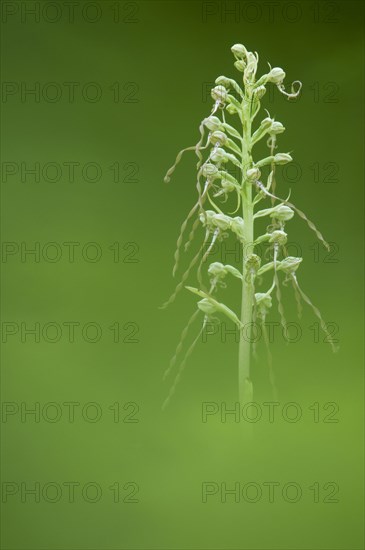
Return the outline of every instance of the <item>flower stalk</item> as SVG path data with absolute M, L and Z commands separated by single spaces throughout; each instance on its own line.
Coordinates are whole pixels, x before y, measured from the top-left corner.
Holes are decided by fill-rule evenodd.
M 248 96 L 243 99 L 242 106 L 243 134 L 242 139 L 242 182 L 241 186 L 242 216 L 244 221 L 244 225 L 242 249 L 242 286 L 241 309 L 241 322 L 244 328 L 244 333 L 240 335 L 239 346 L 239 360 L 238 373 L 239 395 L 240 403 L 243 404 L 252 401 L 252 385 L 250 379 L 251 347 L 250 329 L 252 321 L 252 316 L 254 300 L 254 288 L 252 278 L 248 272 L 248 263 L 250 251 L 250 244 L 254 242 L 254 222 L 253 218 L 254 212 L 252 198 L 252 184 L 247 178 L 247 171 L 252 169 L 253 163 L 251 153 L 251 118 L 249 110 L 252 100 L 252 92 L 248 91 Z

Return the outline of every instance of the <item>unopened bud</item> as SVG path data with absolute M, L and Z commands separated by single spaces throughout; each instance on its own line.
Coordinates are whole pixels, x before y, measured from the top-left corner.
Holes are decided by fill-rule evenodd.
M 293 160 L 290 154 L 283 153 L 279 153 L 274 156 L 274 160 L 275 164 L 277 164 L 282 165 L 290 162 Z
M 256 181 L 260 178 L 261 174 L 259 168 L 255 167 L 248 170 L 247 169 L 246 176 L 249 181 Z
M 256 57 L 252 52 L 248 52 L 247 59 L 247 66 L 244 72 L 244 80 L 249 82 L 253 81 L 256 74 L 258 61 Z
M 237 113 L 238 111 L 236 107 L 232 104 L 228 104 L 226 108 L 227 112 L 232 115 Z
M 242 278 L 240 272 L 234 267 L 230 265 L 224 265 L 220 262 L 213 262 L 208 269 L 208 273 L 213 281 L 220 281 L 224 279 L 228 273 L 238 278 Z
M 235 61 L 234 65 L 235 67 L 238 71 L 243 73 L 246 67 L 246 63 L 242 60 L 240 59 L 236 61 Z
M 275 207 L 274 211 L 270 214 L 271 217 L 277 219 L 281 221 L 287 221 L 294 217 L 294 212 L 289 206 L 285 205 L 280 205 L 276 207 Z
M 262 314 L 272 307 L 272 299 L 270 294 L 262 293 L 255 293 L 255 300 L 257 307 L 261 310 Z
M 228 93 L 227 89 L 223 86 L 221 85 L 217 86 L 215 86 L 211 91 L 211 95 L 214 100 L 218 101 L 225 102 L 227 97 Z
M 254 89 L 253 94 L 255 98 L 256 99 L 260 100 L 265 94 L 266 93 L 266 89 L 264 85 L 261 85 Z
M 276 84 L 281 84 L 285 77 L 285 73 L 282 68 L 277 67 L 273 67 L 267 77 L 267 82 L 270 82 Z
M 285 131 L 285 127 L 282 124 L 282 123 L 275 121 L 274 120 L 270 128 L 269 133 L 272 135 L 276 135 L 284 132 Z
M 209 266 L 208 270 L 208 274 L 218 279 L 219 278 L 224 278 L 226 274 L 226 271 L 223 264 L 220 262 L 214 262 Z
M 244 45 L 240 44 L 236 44 L 231 47 L 232 54 L 233 53 L 237 60 L 238 59 L 244 59 L 246 58 L 248 53 L 247 50 Z
M 222 162 L 226 163 L 229 160 L 225 151 L 224 150 L 224 149 L 218 147 L 211 152 L 210 158 L 212 161 L 213 162 Z
M 206 162 L 202 167 L 202 176 L 208 179 L 216 179 L 214 178 L 218 176 L 218 169 L 214 164 Z
M 244 235 L 244 221 L 242 217 L 238 216 L 236 216 L 236 217 L 232 219 L 231 226 L 231 230 L 236 234 L 239 239 L 243 239 Z
M 291 273 L 295 272 L 298 268 L 303 259 L 299 257 L 289 257 L 291 256 L 284 258 L 280 263 L 280 269 L 289 273 Z
M 221 182 L 221 188 L 223 188 L 214 195 L 215 196 L 219 196 L 223 194 L 224 193 L 229 193 L 236 189 L 236 185 L 229 181 L 225 179 L 222 179 Z
M 213 222 L 215 226 L 224 231 L 225 230 L 229 229 L 230 223 L 231 221 L 229 217 L 223 214 L 216 213 L 213 218 Z
M 287 241 L 287 235 L 284 231 L 280 230 L 276 230 L 271 233 L 271 236 L 269 240 L 270 243 L 276 243 L 280 245 L 285 245 Z
M 227 135 L 220 131 L 215 131 L 211 134 L 210 138 L 210 142 L 214 145 L 217 144 L 221 145 L 225 145 L 227 141 Z
M 218 117 L 214 116 L 209 116 L 211 117 L 206 118 L 204 122 L 204 125 L 211 131 L 219 130 L 222 126 L 222 122 L 221 121 Z

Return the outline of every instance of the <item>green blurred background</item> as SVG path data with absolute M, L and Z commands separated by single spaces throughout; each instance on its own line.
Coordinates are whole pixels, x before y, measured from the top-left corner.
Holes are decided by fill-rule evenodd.
M 70 549 L 363 549 L 363 372 L 362 368 L 363 302 L 362 220 L 363 216 L 363 8 L 361 2 L 216 2 L 174 1 L 104 2 L 78 2 L 72 14 L 63 2 L 2 2 L 2 401 L 2 548 L 11 550 Z M 231 335 L 224 342 L 220 332 L 198 344 L 168 409 L 160 412 L 171 381 L 161 381 L 185 322 L 194 309 L 195 298 L 184 291 L 168 310 L 158 309 L 174 288 L 171 272 L 175 244 L 181 222 L 195 200 L 194 157 L 185 156 L 170 186 L 162 180 L 179 149 L 197 142 L 199 122 L 211 111 L 209 88 L 219 74 L 240 78 L 234 67 L 230 46 L 238 41 L 260 54 L 260 73 L 270 64 L 285 68 L 288 83 L 299 78 L 303 83 L 302 97 L 292 104 L 276 93 L 268 95 L 262 103 L 288 129 L 279 139 L 280 152 L 292 151 L 297 167 L 277 178 L 282 197 L 291 189 L 293 201 L 313 219 L 334 247 L 330 258 L 301 219 L 288 223 L 290 240 L 300 246 L 304 259 L 298 279 L 328 321 L 337 325 L 341 351 L 333 356 L 329 344 L 315 341 L 313 325 L 317 320 L 305 306 L 299 342 L 286 345 L 278 330 L 271 348 L 280 396 L 273 423 L 269 421 L 266 403 L 272 401 L 262 343 L 252 373 L 261 419 L 255 423 L 251 439 L 246 434 L 247 421 L 221 420 L 221 407 L 234 408 L 237 398 L 237 345 Z M 229 489 L 255 482 L 249 497 L 228 495 L 224 504 L 224 485 Z M 293 292 L 287 288 L 284 299 L 288 321 L 296 322 Z M 239 285 L 232 281 L 226 301 L 239 311 Z M 214 402 L 218 412 L 202 421 L 202 403 Z M 303 492 L 296 503 L 290 488 L 282 489 L 290 481 Z M 201 486 L 208 481 L 213 494 L 203 502 Z M 268 496 L 268 482 L 278 483 L 272 503 Z M 39 322 L 39 339 L 25 333 Z M 283 418 L 298 410 L 302 412 L 296 423 Z M 25 249 L 39 246 L 39 257 L 24 254 Z M 25 171 L 39 163 L 39 178 Z M 39 408 L 39 417 L 25 414 L 25 408 Z M 69 498 L 68 483 L 76 482 L 74 499 Z M 70 323 L 76 323 L 73 343 L 69 337 Z M 39 497 L 25 493 L 31 488 L 39 488 Z M 74 422 L 69 418 L 70 402 L 74 403 Z M 218 250 L 213 261 L 223 261 Z

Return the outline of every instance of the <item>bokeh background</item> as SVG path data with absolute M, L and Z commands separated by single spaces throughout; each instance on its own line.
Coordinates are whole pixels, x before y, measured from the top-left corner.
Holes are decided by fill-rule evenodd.
M 2 548 L 11 550 L 70 549 L 328 549 L 355 550 L 363 548 L 363 293 L 363 6 L 361 2 L 227 2 L 163 1 L 78 2 L 73 11 L 62 2 L 2 2 L 2 454 Z M 286 344 L 278 328 L 271 349 L 280 397 L 271 423 L 266 403 L 272 402 L 264 348 L 260 342 L 252 372 L 257 408 L 263 415 L 254 424 L 230 414 L 223 423 L 220 411 L 237 406 L 237 346 L 232 335 L 223 338 L 222 328 L 196 347 L 168 409 L 160 411 L 173 379 L 161 381 L 186 320 L 194 310 L 195 298 L 184 290 L 169 310 L 158 309 L 175 287 L 171 272 L 175 244 L 181 222 L 195 200 L 194 155 L 184 157 L 170 186 L 162 182 L 179 149 L 197 143 L 199 122 L 211 111 L 210 87 L 219 74 L 241 78 L 234 68 L 230 46 L 239 41 L 260 54 L 260 73 L 270 64 L 285 68 L 288 83 L 298 78 L 304 83 L 301 99 L 290 103 L 277 93 L 268 94 L 262 104 L 288 129 L 279 139 L 280 151 L 292 151 L 296 166 L 278 175 L 278 188 L 310 216 L 333 245 L 331 255 L 315 243 L 315 236 L 299 218 L 288 223 L 290 239 L 303 253 L 299 280 L 338 337 L 341 351 L 334 355 L 315 325 L 317 320 L 306 306 L 300 322 L 296 318 L 292 288 L 283 289 L 288 321 L 299 323 L 301 334 L 297 343 Z M 239 286 L 234 280 L 225 292 L 227 302 L 239 311 Z M 202 407 L 209 401 L 216 412 L 202 421 Z M 207 481 L 212 494 L 203 501 L 202 488 Z M 212 255 L 213 261 L 223 261 L 221 248 Z M 236 486 L 239 496 L 223 492 Z M 276 492 L 269 498 L 269 483 Z

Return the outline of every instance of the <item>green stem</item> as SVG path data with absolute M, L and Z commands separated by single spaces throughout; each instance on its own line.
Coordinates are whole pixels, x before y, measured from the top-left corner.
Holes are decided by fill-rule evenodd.
M 252 252 L 252 245 L 254 241 L 252 190 L 252 186 L 250 182 L 246 180 L 245 173 L 252 165 L 252 158 L 250 149 L 251 137 L 251 120 L 250 111 L 251 97 L 247 98 L 243 103 L 243 129 L 242 162 L 243 171 L 242 178 L 242 187 L 241 191 L 242 199 L 242 215 L 244 222 L 244 239 L 242 251 L 243 252 L 242 287 L 241 320 L 243 326 L 243 330 L 241 334 L 239 346 L 239 397 L 241 406 L 252 400 L 252 386 L 250 378 L 251 343 L 250 338 L 253 308 L 253 286 L 251 278 L 248 276 L 246 264 L 248 257 Z

